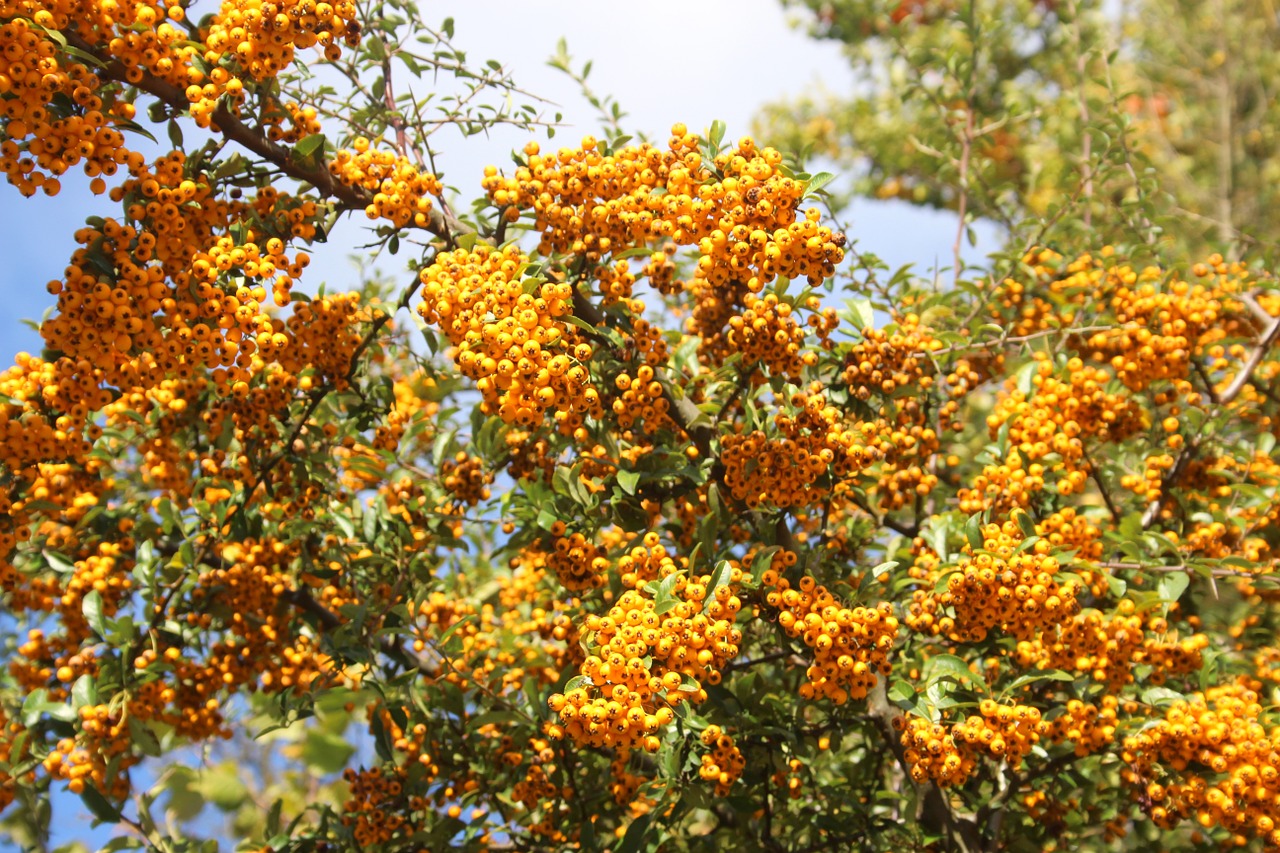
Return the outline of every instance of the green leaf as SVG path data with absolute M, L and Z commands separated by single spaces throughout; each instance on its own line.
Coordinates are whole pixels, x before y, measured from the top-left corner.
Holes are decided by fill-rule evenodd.
M 878 578 L 879 575 L 886 573 L 891 572 L 901 565 L 901 561 L 895 560 L 890 560 L 877 565 L 870 570 L 870 574 L 872 578 Z
M 714 152 L 718 152 L 725 135 L 726 129 L 726 125 L 722 120 L 716 119 L 711 124 L 708 135 L 708 142 L 710 149 Z
M 85 786 L 80 796 L 87 809 L 100 821 L 107 823 L 118 823 L 121 818 L 121 811 L 104 796 L 92 782 L 86 780 Z
M 976 514 L 969 517 L 966 523 L 966 537 L 971 549 L 975 553 L 984 548 L 985 542 L 982 532 L 980 515 Z
M 376 752 L 379 758 L 384 761 L 391 761 L 395 753 L 394 744 L 386 728 L 382 714 L 376 712 L 370 713 L 370 731 L 374 738 Z
M 772 564 L 774 556 L 784 549 L 780 546 L 775 545 L 763 548 L 756 555 L 753 560 L 751 568 L 751 573 L 755 581 L 759 581 L 762 574 L 769 569 Z
M 573 314 L 567 314 L 557 319 L 559 319 L 592 334 L 596 333 L 595 327 Z
M 815 196 L 828 184 L 837 177 L 832 173 L 824 171 L 820 171 L 812 176 L 807 183 L 803 198 L 809 198 Z
M 1162 601 L 1170 604 L 1178 601 L 1189 586 L 1190 576 L 1186 571 L 1164 573 L 1157 585 L 1157 593 Z
M 63 575 L 70 575 L 74 573 L 75 569 L 73 564 L 61 555 L 46 549 L 40 552 L 45 559 L 47 564 L 55 571 Z
M 640 473 L 635 471 L 625 470 L 619 470 L 617 473 L 617 481 L 619 485 L 626 494 L 634 496 L 640 479 Z
M 333 523 L 345 539 L 353 539 L 355 535 L 355 528 L 352 519 L 347 515 L 345 511 L 334 511 L 330 517 Z
M 1185 701 L 1185 696 L 1177 691 L 1161 686 L 1147 688 L 1141 695 L 1141 701 L 1145 704 L 1157 707 L 1165 707 L 1179 701 Z
M 916 695 L 916 690 L 910 683 L 904 680 L 895 680 L 890 686 L 887 692 L 888 698 L 896 703 L 914 703 Z
M 1034 390 L 1034 378 L 1038 374 L 1039 366 L 1039 362 L 1035 361 L 1030 361 L 1022 366 L 1018 371 L 1016 375 L 1016 386 L 1021 393 L 1026 397 L 1030 397 Z
M 1020 510 L 1015 513 L 1015 518 L 1021 530 L 1026 537 L 1036 536 L 1037 533 L 1035 521 L 1029 513 Z
M 305 137 L 295 144 L 293 148 L 293 152 L 295 159 L 302 160 L 308 160 L 318 151 L 322 149 L 326 142 L 326 136 L 322 133 L 315 133 Z
M 71 692 L 72 706 L 77 710 L 86 706 L 96 705 L 98 697 L 95 680 L 93 676 L 87 673 L 82 675 L 73 683 Z M 131 724 L 134 719 L 132 715 L 129 719 Z
M 345 767 L 356 748 L 343 736 L 311 727 L 308 731 L 303 749 L 303 757 L 308 766 L 324 773 L 335 773 Z M 218 802 L 217 798 L 209 794 L 211 800 Z M 240 785 L 241 793 L 244 787 Z
M 457 427 L 446 429 L 439 432 L 433 442 L 432 451 L 432 457 L 434 466 L 438 468 L 441 466 L 448 448 L 450 444 L 457 432 Z
M 82 602 L 82 612 L 87 622 L 99 637 L 105 637 L 107 633 L 103 611 L 103 603 L 100 593 L 95 589 L 89 591 L 85 596 Z
M 130 716 L 127 720 L 130 736 L 135 746 L 146 755 L 158 758 L 162 753 L 161 745 L 158 738 L 148 725 L 136 716 Z
M 965 661 L 954 655 L 944 654 L 929 658 L 925 663 L 924 668 L 925 680 L 930 683 L 942 678 L 950 678 L 958 682 L 967 680 L 986 688 L 985 679 L 980 675 L 973 672 Z
M 164 782 L 168 795 L 165 808 L 166 813 L 171 813 L 179 820 L 184 821 L 194 819 L 202 810 L 205 803 L 204 796 L 195 787 L 198 780 L 195 771 L 181 766 L 174 766 Z M 274 830 L 269 829 L 269 833 L 273 834 L 279 830 L 278 824 Z
M 707 590 L 706 598 L 704 600 L 704 610 L 714 599 L 714 594 L 717 589 L 730 583 L 732 575 L 732 567 L 730 563 L 722 560 L 718 563 L 711 583 Z
M 661 580 L 655 600 L 654 611 L 656 615 L 662 615 L 674 608 L 679 602 L 672 591 L 674 587 L 680 578 L 680 572 L 675 572 Z
M 464 616 L 448 628 L 434 641 L 437 648 L 443 648 L 453 634 L 470 621 L 476 618 L 476 614 L 469 614 Z
M 852 313 L 856 324 L 860 331 L 867 329 L 874 328 L 874 310 L 868 298 L 863 297 L 855 299 L 849 301 L 848 306 Z
M 1004 691 L 1011 692 L 1027 685 L 1044 681 L 1074 681 L 1074 675 L 1060 670 L 1040 670 L 1016 678 Z
M 640 851 L 652 819 L 652 813 L 646 813 L 634 819 L 625 833 L 619 846 L 615 848 L 615 853 L 636 853 Z

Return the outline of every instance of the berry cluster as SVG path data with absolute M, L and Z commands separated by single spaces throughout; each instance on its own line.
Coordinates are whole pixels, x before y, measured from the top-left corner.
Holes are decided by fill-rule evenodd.
M 203 59 L 211 69 L 207 76 L 199 75 L 186 89 L 192 117 L 203 126 L 208 126 L 221 98 L 227 96 L 237 105 L 242 99 L 246 84 L 261 83 L 275 77 L 292 65 L 296 50 L 321 45 L 328 60 L 336 60 L 341 54 L 341 41 L 355 48 L 359 39 L 356 3 L 346 0 L 224 0 L 219 13 L 212 18 L 204 32 Z
M 1270 846 L 1280 846 L 1280 812 L 1274 792 L 1280 781 L 1280 740 L 1262 726 L 1263 708 L 1257 693 L 1240 683 L 1228 683 L 1194 695 L 1189 702 L 1176 702 L 1152 725 L 1123 740 L 1124 775 L 1153 821 L 1167 830 L 1184 820 L 1193 819 L 1203 827 L 1221 826 L 1238 835 L 1259 837 Z
M 699 777 L 706 781 L 715 783 L 715 795 L 719 797 L 727 797 L 734 783 L 741 776 L 746 764 L 744 757 L 731 736 L 723 732 L 719 726 L 711 724 L 699 735 L 703 746 L 711 747 L 711 751 L 702 756 Z
M 683 702 L 699 703 L 706 699 L 703 683 L 718 684 L 722 670 L 736 655 L 743 635 L 734 625 L 741 603 L 734 590 L 742 574 L 734 567 L 730 583 L 708 589 L 714 578 L 671 573 L 655 585 L 672 597 L 664 599 L 659 613 L 657 593 L 652 597 L 644 590 L 626 590 L 605 617 L 587 616 L 585 629 L 594 633 L 595 654 L 588 655 L 580 667 L 581 680 L 564 693 L 553 694 L 548 703 L 559 716 L 566 734 L 580 744 L 599 747 L 659 749 L 658 730 L 673 719 L 672 707 Z
M 575 253 L 596 261 L 611 252 L 666 239 L 680 246 L 698 246 L 701 256 L 696 275 L 710 286 L 721 288 L 733 280 L 756 292 L 777 276 L 809 278 L 812 284 L 830 276 L 843 256 L 844 237 L 817 223 L 817 216 L 795 217 L 806 185 L 780 173 L 781 155 L 771 148 L 758 149 L 752 140 L 744 138 L 735 149 L 717 155 L 709 163 L 700 152 L 702 139 L 676 124 L 667 151 L 645 144 L 605 154 L 594 138 L 586 137 L 578 149 L 562 148 L 553 155 L 543 155 L 535 142 L 525 147 L 526 161 L 511 178 L 500 176 L 494 167 L 487 168 L 482 185 L 496 205 L 515 211 L 531 210 L 542 239 L 540 253 Z
M 574 592 L 598 588 L 604 585 L 610 564 L 605 550 L 579 532 L 565 535 L 564 522 L 556 522 L 552 529 L 553 547 L 546 559 L 546 564 L 555 574 L 565 589 Z
M 761 297 L 748 292 L 743 298 L 743 311 L 728 318 L 728 329 L 723 335 L 723 347 L 727 354 L 741 353 L 743 369 L 752 369 L 758 365 L 767 369 L 770 374 L 798 379 L 803 367 L 816 365 L 818 358 L 816 350 L 803 351 L 807 337 L 805 328 L 796 321 L 792 305 L 771 293 Z M 816 329 L 821 340 L 827 340 L 839 322 L 832 308 L 820 313 L 816 311 L 809 316 L 809 325 Z M 719 342 L 713 334 L 704 344 L 704 349 L 714 350 Z M 812 297 L 809 308 L 816 309 L 819 303 Z
M 1074 583 L 1060 583 L 1057 577 L 1061 567 L 1050 551 L 1049 541 L 1041 539 L 1028 549 L 1018 550 L 1024 537 L 1016 521 L 1008 520 L 1002 524 L 990 523 L 982 528 L 983 547 L 977 554 L 966 553 L 953 569 L 930 568 L 924 573 L 937 581 L 946 576 L 945 589 L 936 593 L 931 586 L 913 591 L 906 618 L 907 625 L 916 630 L 945 636 L 957 642 L 981 642 L 994 629 L 1024 640 L 1067 620 L 1078 610 Z
M 56 40 L 50 31 L 73 29 L 83 37 L 96 37 L 95 48 L 120 63 L 129 82 L 140 82 L 145 71 L 182 87 L 198 48 L 188 45 L 183 31 L 165 19 L 182 20 L 184 10 L 176 4 L 168 9 L 158 3 L 46 3 L 33 0 L 5 0 L 0 6 L 0 92 L 0 129 L 5 137 L 0 146 L 0 168 L 23 195 L 29 196 L 42 188 L 49 196 L 60 192 L 60 176 L 79 163 L 92 180 L 91 188 L 96 194 L 106 190 L 102 175 L 111 176 L 129 157 L 119 125 L 134 119 L 134 105 L 119 97 L 118 87 L 106 87 L 91 63 L 81 61 L 67 52 L 65 39 Z
M 1179 639 L 1165 636 L 1168 626 L 1162 617 L 1153 617 L 1144 625 L 1142 618 L 1131 613 L 1106 618 L 1096 610 L 1088 610 L 1032 639 L 1024 639 L 1017 644 L 1015 658 L 1023 668 L 1045 668 L 1086 673 L 1115 693 L 1134 680 L 1133 666 L 1149 664 L 1153 668 L 1148 680 L 1155 684 L 1163 683 L 1168 677 L 1198 671 L 1202 664 L 1202 652 L 1209 644 L 1204 634 L 1195 634 Z M 1126 601 L 1121 609 L 1131 611 L 1133 603 Z
M 581 426 L 584 415 L 600 417 L 602 409 L 598 392 L 590 385 L 585 363 L 591 359 L 593 348 L 580 340 L 578 329 L 561 319 L 572 312 L 572 287 L 565 283 L 526 283 L 534 288 L 531 294 L 520 277 L 529 260 L 514 245 L 498 251 L 480 243 L 473 249 L 441 253 L 421 274 L 423 300 L 417 309 L 427 322 L 438 326 L 453 346 L 453 358 L 463 373 L 475 381 L 483 397 L 482 412 L 499 415 L 504 421 L 528 426 L 539 422 L 547 410 L 555 410 L 555 419 L 563 431 L 571 433 Z
M 1040 739 L 1043 726 L 1040 710 L 1022 705 L 1004 705 L 986 698 L 979 704 L 979 712 L 949 727 L 912 715 L 897 720 L 896 725 L 902 731 L 901 740 L 912 778 L 919 783 L 931 781 L 943 787 L 962 784 L 976 768 L 978 760 L 984 756 L 997 761 L 1007 761 L 1012 769 L 1017 770 L 1025 757 Z
M 891 604 L 885 601 L 875 607 L 846 607 L 810 576 L 802 577 L 796 590 L 774 569 L 770 569 L 761 581 L 772 588 L 765 598 L 769 605 L 779 609 L 778 622 L 790 637 L 799 637 L 814 653 L 814 661 L 806 671 L 807 682 L 800 687 L 800 694 L 804 699 L 823 698 L 840 705 L 851 699 L 863 699 L 876 683 L 878 674 L 887 675 L 890 670 L 888 655 L 896 638 L 899 625 Z
M 470 455 L 463 451 L 458 451 L 453 460 L 447 460 L 441 467 L 444 488 L 452 495 L 454 501 L 466 506 L 474 506 L 490 497 L 489 485 L 493 479 L 492 474 L 485 469 L 483 460 L 479 457 Z
M 421 228 L 426 226 L 433 204 L 431 196 L 439 196 L 443 188 L 435 175 L 420 170 L 407 159 L 390 151 L 371 149 L 369 140 L 359 136 L 353 143 L 353 150 L 338 150 L 329 164 L 329 169 L 340 181 L 349 186 L 362 188 L 371 194 L 371 200 L 365 211 L 369 219 L 388 219 L 399 229 L 411 224 Z
M 1075 699 L 1067 700 L 1064 712 L 1050 720 L 1044 720 L 1041 724 L 1041 734 L 1047 740 L 1057 743 L 1068 741 L 1073 742 L 1076 757 L 1081 757 L 1102 751 L 1113 743 L 1119 722 L 1117 713 L 1121 701 L 1114 695 L 1107 694 L 1101 697 L 1100 706 Z
M 831 492 L 831 482 L 846 477 L 885 455 L 887 444 L 872 422 L 864 422 L 856 428 L 849 427 L 839 409 L 831 405 L 822 393 L 797 393 L 789 400 L 795 415 L 782 410 L 775 416 L 774 425 L 779 438 L 770 438 L 762 430 L 723 436 L 721 460 L 725 466 L 724 481 L 735 498 L 753 508 L 769 503 L 783 507 L 798 507 L 821 502 Z

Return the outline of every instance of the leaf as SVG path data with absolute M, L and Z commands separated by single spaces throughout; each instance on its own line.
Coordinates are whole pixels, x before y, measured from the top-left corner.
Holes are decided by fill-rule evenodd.
M 1045 681 L 1073 681 L 1075 676 L 1063 671 L 1054 669 L 1038 671 L 1021 676 L 1016 679 L 1006 688 L 1004 692 L 1011 692 L 1033 683 Z
M 308 730 L 303 752 L 303 757 L 308 766 L 324 773 L 334 773 L 344 768 L 356 748 L 343 736 L 313 728 Z M 222 806 L 217 797 L 209 792 L 208 798 Z M 244 792 L 241 784 L 239 790 L 241 800 Z
M 708 142 L 710 149 L 714 152 L 718 152 L 724 137 L 726 130 L 726 125 L 722 120 L 716 119 L 711 124 L 708 135 Z
M 141 752 L 152 757 L 159 757 L 162 753 L 161 745 L 155 734 L 142 720 L 135 716 L 128 716 L 127 723 L 131 739 Z
M 870 570 L 870 575 L 874 578 L 878 578 L 879 575 L 891 572 L 901 564 L 901 561 L 895 560 L 890 560 L 879 564 Z
M 672 591 L 680 577 L 680 572 L 675 572 L 663 579 L 659 585 L 658 591 L 655 597 L 654 611 L 656 615 L 662 615 L 674 608 L 679 602 Z
M 1157 585 L 1157 592 L 1161 600 L 1167 603 L 1177 602 L 1188 588 L 1190 581 L 1190 575 L 1183 571 L 1164 573 Z
M 351 519 L 345 512 L 337 511 L 329 517 L 345 539 L 353 539 L 355 535 L 354 523 Z
M 723 560 L 718 563 L 711 583 L 707 590 L 706 598 L 704 600 L 704 610 L 715 598 L 715 591 L 721 587 L 726 586 L 731 582 L 733 568 L 728 561 Z
M 625 470 L 619 470 L 617 473 L 617 481 L 619 485 L 627 495 L 635 496 L 640 477 L 640 473 L 635 471 Z
M 156 137 L 143 126 L 134 121 L 117 121 L 116 126 L 120 128 L 129 130 L 142 136 L 154 143 L 158 143 Z
M 986 688 L 985 679 L 981 675 L 974 673 L 966 662 L 957 656 L 948 654 L 933 656 L 924 663 L 925 681 L 932 682 L 942 678 L 950 678 L 958 682 L 967 680 Z
M 295 159 L 302 160 L 308 160 L 318 151 L 322 149 L 326 142 L 326 136 L 322 133 L 315 133 L 305 137 L 295 144 L 293 148 Z
M 751 568 L 751 574 L 756 581 L 760 580 L 761 575 L 771 567 L 775 555 L 784 549 L 780 546 L 775 545 L 764 548 L 754 557 Z
M 1158 686 L 1146 689 L 1141 696 L 1141 701 L 1145 704 L 1157 707 L 1164 707 L 1179 701 L 1185 701 L 1185 695 L 1166 687 Z
M 437 637 L 434 642 L 437 648 L 443 648 L 454 633 L 460 629 L 463 625 L 476 618 L 475 614 L 467 614 L 450 626 Z
M 121 818 L 121 811 L 104 796 L 92 782 L 86 779 L 84 788 L 80 796 L 87 809 L 101 822 L 110 823 L 118 823 Z
M 1026 537 L 1036 536 L 1037 533 L 1035 521 L 1029 513 L 1020 510 L 1015 513 L 1015 518 L 1021 530 Z
M 437 434 L 432 447 L 432 455 L 433 463 L 436 468 L 440 467 L 449 446 L 457 432 L 457 427 L 443 430 Z
M 97 690 L 93 676 L 87 673 L 82 675 L 73 683 L 71 692 L 72 706 L 77 710 L 83 707 L 97 704 Z M 131 724 L 134 720 L 134 716 L 128 719 Z
M 384 761 L 392 761 L 394 754 L 394 745 L 389 733 L 386 728 L 382 714 L 375 711 L 370 714 L 370 731 L 374 738 L 376 751 L 379 758 Z
M 646 813 L 634 819 L 625 833 L 619 846 L 615 848 L 615 853 L 636 853 L 640 850 L 652 819 L 652 813 Z
M 854 317 L 855 323 L 860 331 L 872 328 L 874 327 L 874 310 L 869 299 L 864 297 L 855 299 L 849 301 L 848 306 Z
M 913 704 L 916 696 L 916 690 L 910 683 L 904 680 L 897 680 L 892 683 L 887 692 L 888 698 L 896 703 L 906 703 Z
M 82 601 L 82 612 L 87 622 L 99 637 L 105 637 L 107 633 L 104 619 L 102 598 L 99 592 L 95 589 L 89 591 Z
M 970 546 L 971 550 L 975 553 L 983 549 L 985 542 L 982 532 L 980 515 L 976 514 L 969 517 L 966 523 L 966 537 Z
M 558 319 L 582 329 L 589 333 L 596 334 L 596 328 L 582 319 L 572 314 L 566 314 Z
M 1034 361 L 1030 361 L 1019 369 L 1016 375 L 1016 385 L 1019 391 L 1026 397 L 1030 397 L 1034 389 L 1034 378 L 1038 374 L 1039 366 L 1039 362 Z
M 815 196 L 828 184 L 836 178 L 835 174 L 828 172 L 822 171 L 813 175 L 807 182 L 803 198 L 809 198 Z
M 54 552 L 44 549 L 41 553 L 50 567 L 60 574 L 67 575 L 73 574 L 75 570 L 74 565 L 65 558 Z
M 180 820 L 184 821 L 193 819 L 201 812 L 205 803 L 204 797 L 194 786 L 198 780 L 195 772 L 188 768 L 180 766 L 174 766 L 164 782 L 168 797 L 165 807 L 166 813 L 171 813 Z M 269 833 L 273 834 L 279 830 L 278 823 L 274 829 L 269 829 Z

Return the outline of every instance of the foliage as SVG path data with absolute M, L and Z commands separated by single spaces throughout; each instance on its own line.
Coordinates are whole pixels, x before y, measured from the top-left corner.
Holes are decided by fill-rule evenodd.
M 920 180 L 927 200 L 972 215 L 1005 221 L 1011 248 L 941 284 L 887 269 L 819 211 L 832 176 L 717 125 L 651 142 L 626 137 L 616 103 L 590 93 L 606 127 L 552 153 L 534 142 L 476 177 L 460 205 L 432 165 L 438 141 L 510 123 L 534 133 L 552 123 L 496 62 L 477 67 L 409 2 L 227 2 L 196 20 L 181 4 L 0 0 L 0 161 L 18 193 L 57 193 L 68 170 L 82 170 L 105 207 L 83 227 L 41 332 L 47 348 L 0 373 L 0 545 L 7 669 L 0 682 L 0 798 L 9 839 L 40 849 L 71 798 L 117 832 L 107 849 L 214 850 L 220 837 L 245 850 L 476 850 L 1171 849 L 1222 843 L 1279 845 L 1280 734 L 1271 727 L 1280 679 L 1276 600 L 1280 290 L 1268 273 L 1235 259 L 1244 206 L 1234 202 L 1221 252 L 1186 261 L 1209 234 L 1159 230 L 1175 182 L 1148 171 L 1094 13 L 1061 4 L 823 4 L 821 25 L 882 60 L 919 144 L 904 150 L 871 122 L 872 178 Z M 405 260 L 398 285 L 371 271 L 351 290 L 317 288 L 307 249 L 363 217 L 374 249 Z M 1029 148 L 988 145 L 1002 127 L 1057 153 L 1031 174 Z M 173 146 L 147 157 L 152 129 Z M 586 86 L 563 51 L 552 61 Z M 1198 164 L 1185 185 L 1213 186 Z M 1059 95 L 1031 111 L 1036 87 Z
M 1022 240 L 1050 221 L 1056 237 L 1089 246 L 1096 228 L 1113 242 L 1151 242 L 1177 261 L 1218 248 L 1269 252 L 1280 224 L 1275 218 L 1276 121 L 1268 93 L 1275 87 L 1280 24 L 1270 3 L 1247 0 L 1131 0 L 1121 4 L 1087 0 L 900 0 L 791 0 L 814 36 L 840 41 L 860 74 L 855 95 L 807 94 L 767 107 L 761 119 L 769 137 L 833 158 L 854 174 L 856 194 L 952 209 L 999 223 Z

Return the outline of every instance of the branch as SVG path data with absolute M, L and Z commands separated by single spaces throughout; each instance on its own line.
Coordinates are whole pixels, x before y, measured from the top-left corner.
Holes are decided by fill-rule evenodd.
M 220 104 L 213 113 L 211 128 L 277 167 L 286 175 L 316 188 L 322 195 L 337 199 L 349 208 L 362 209 L 373 200 L 364 190 L 344 184 L 331 173 L 321 158 L 301 162 L 293 156 L 292 150 L 273 143 L 258 131 L 249 127 L 224 104 Z M 100 75 L 126 85 L 133 85 L 163 102 L 176 112 L 186 113 L 191 105 L 184 92 L 177 87 L 150 74 L 144 74 L 142 80 L 135 84 L 127 82 L 125 66 L 72 32 L 63 32 L 68 44 L 88 54 L 98 61 Z M 447 215 L 433 205 L 425 230 L 447 241 L 453 235 L 473 233 L 473 228 Z
M 1103 562 L 1095 564 L 1099 567 L 1117 570 L 1129 570 L 1141 572 L 1163 573 L 1172 574 L 1177 573 L 1198 574 L 1202 572 L 1188 565 L 1146 565 L 1138 563 L 1114 562 Z M 1280 576 L 1272 572 L 1260 573 L 1255 573 L 1240 569 L 1235 569 L 1224 567 L 1208 567 L 1208 573 L 1211 577 L 1238 578 L 1254 580 L 1267 580 L 1280 583 Z
M 1280 336 L 1280 317 L 1272 317 L 1258 304 L 1253 294 L 1243 294 L 1240 298 L 1256 317 L 1267 317 L 1269 322 L 1262 337 L 1251 353 L 1241 371 L 1234 379 L 1231 384 L 1219 397 L 1220 404 L 1230 404 L 1250 381 L 1254 372 L 1268 351 Z
M 1089 472 L 1096 484 L 1114 523 L 1120 523 L 1121 516 L 1111 497 L 1110 493 L 1103 480 L 1098 466 L 1094 463 L 1089 454 L 1085 442 L 1081 441 L 1080 444 L 1083 457 L 1089 468 Z
M 1156 522 L 1170 488 L 1175 484 L 1182 475 L 1198 448 L 1201 434 L 1197 434 L 1184 446 L 1173 467 L 1161 481 L 1160 496 L 1151 502 L 1145 510 L 1141 520 L 1142 529 L 1147 530 Z
M 946 796 L 936 784 L 929 782 L 922 784 L 913 783 L 919 793 L 919 818 L 926 830 L 959 842 L 964 851 L 978 851 L 983 849 L 980 830 L 973 820 L 956 815 L 952 811 Z M 888 702 L 884 679 L 878 677 L 867 698 L 868 713 L 881 729 L 887 742 L 905 773 L 908 767 L 905 751 L 892 722 L 902 713 Z

